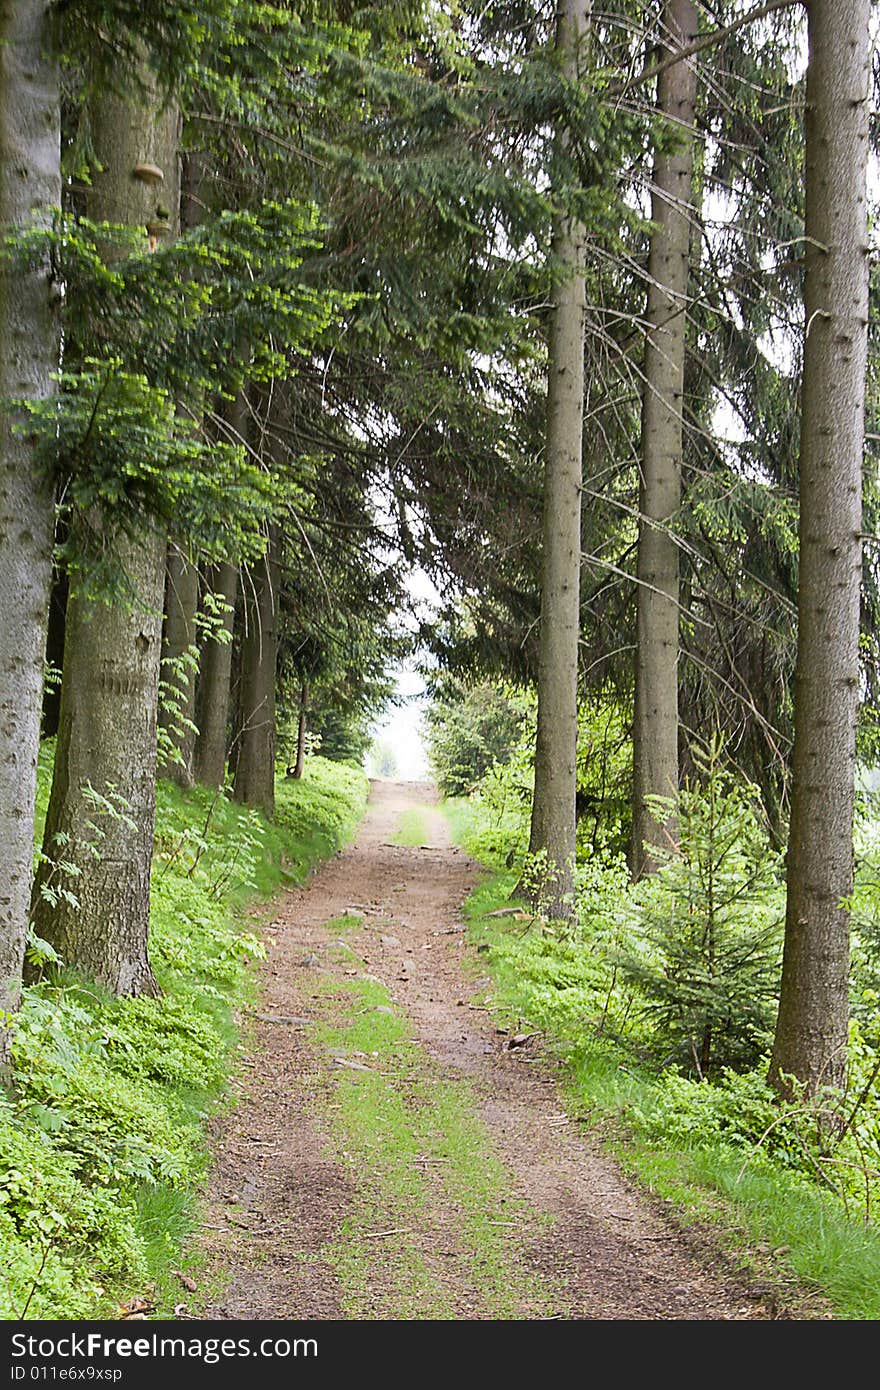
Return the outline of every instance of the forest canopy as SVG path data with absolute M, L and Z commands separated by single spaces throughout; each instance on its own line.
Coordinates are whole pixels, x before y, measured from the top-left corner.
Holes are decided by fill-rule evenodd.
M 419 663 L 428 687 L 425 733 L 435 782 L 470 852 L 501 880 L 528 937 L 493 936 L 490 951 L 542 1028 L 652 1071 L 669 1132 L 693 1116 L 695 1086 L 723 1118 L 748 1089 L 773 1158 L 869 1214 L 880 1162 L 875 773 L 878 743 L 878 156 L 876 10 L 871 1 L 531 0 L 311 0 L 296 6 L 237 0 L 8 0 L 0 19 L 0 1126 L 14 1172 L 46 1143 L 80 1242 L 103 1231 L 109 1268 L 123 1270 L 138 1233 L 113 1223 L 109 1172 L 123 1192 L 190 1172 L 172 1112 L 115 1078 L 145 1150 L 113 1168 L 114 1123 L 96 1107 L 94 1143 L 52 1086 L 81 1063 L 58 1039 L 83 1028 L 101 1052 L 102 1016 L 76 1001 L 83 983 L 149 1039 L 175 1014 L 222 1092 L 225 1055 L 208 1019 L 189 1017 L 188 970 L 236 992 L 234 912 L 294 836 L 307 840 L 302 865 L 341 846 L 363 808 L 363 765 L 404 661 Z M 0 1241 L 24 1242 L 27 1271 L 11 1307 L 43 1306 L 37 1253 L 18 1207 Z M 70 1270 L 71 1234 L 58 1278 L 76 1312 L 91 1306 Z M 176 911 L 207 937 L 173 961 Z M 416 578 L 438 595 L 429 610 L 414 599 Z M 51 1074 L 39 1049 L 57 1023 Z M 396 749 L 382 748 L 373 765 L 393 773 Z

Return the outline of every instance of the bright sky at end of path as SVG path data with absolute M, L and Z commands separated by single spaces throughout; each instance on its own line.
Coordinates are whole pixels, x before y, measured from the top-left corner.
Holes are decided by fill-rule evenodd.
M 425 681 L 408 661 L 397 673 L 396 693 L 401 702 L 388 708 L 373 727 L 374 743 L 366 763 L 371 776 L 376 774 L 375 760 L 386 750 L 392 755 L 394 766 L 393 777 L 400 780 L 415 781 L 431 780 L 421 725 L 426 702 Z
M 395 770 L 388 775 L 400 780 L 428 781 L 431 775 L 423 734 L 422 721 L 427 702 L 425 680 L 416 668 L 414 659 L 408 659 L 396 672 L 396 693 L 399 703 L 389 706 L 372 727 L 373 744 L 367 755 L 367 770 L 372 777 L 380 772 L 379 763 L 384 753 L 390 754 Z M 408 578 L 406 586 L 417 610 L 436 611 L 440 603 L 440 594 L 424 570 L 414 570 Z

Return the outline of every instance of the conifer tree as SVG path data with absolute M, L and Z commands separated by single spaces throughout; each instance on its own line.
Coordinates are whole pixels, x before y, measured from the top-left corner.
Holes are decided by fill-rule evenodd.
M 641 435 L 633 751 L 634 779 L 631 865 L 635 878 L 654 867 L 650 846 L 658 843 L 667 848 L 674 842 L 674 817 L 657 816 L 650 798 L 675 798 L 678 787 L 679 554 L 674 528 L 679 522 L 684 418 L 684 377 L 692 212 L 693 128 L 695 119 L 696 77 L 693 65 L 685 61 L 666 67 L 658 77 L 657 110 L 670 124 L 663 134 L 664 147 L 656 155 L 652 191 L 652 230 L 647 271 L 648 285 Z M 697 32 L 697 11 L 693 0 L 667 0 L 663 14 L 663 31 L 671 52 L 689 47 Z
M 584 388 L 585 227 L 573 217 L 561 213 L 554 224 L 553 253 L 560 270 L 553 290 L 548 351 L 547 421 L 543 521 L 541 604 L 537 685 L 538 703 L 534 788 L 529 849 L 532 854 L 546 856 L 541 873 L 540 897 L 551 917 L 572 917 L 576 819 L 577 674 L 580 613 L 581 501 Z M 590 8 L 586 0 L 560 0 L 557 43 L 566 76 L 574 82 L 582 78 Z
M 53 489 L 18 401 L 38 402 L 54 394 L 51 375 L 59 366 L 59 297 L 47 245 L 24 269 L 13 261 L 9 247 L 0 245 L 0 885 L 0 1074 L 6 1071 L 8 1048 L 7 1014 L 18 1006 L 33 866 L 33 825 L 54 520 Z M 52 10 L 46 0 L 5 0 L 0 8 L 0 224 L 6 236 L 48 229 L 61 200 L 60 74 Z
M 787 860 L 786 930 L 780 1002 L 770 1076 L 784 1093 L 792 1076 L 812 1094 L 823 1084 L 841 1084 L 845 1078 L 849 1003 L 849 922 L 847 901 L 852 892 L 856 719 L 860 688 L 859 631 L 862 566 L 862 483 L 868 314 L 867 223 L 868 106 L 870 75 L 870 0 L 810 0 L 806 109 L 805 336 L 801 403 L 798 625 L 791 819 Z

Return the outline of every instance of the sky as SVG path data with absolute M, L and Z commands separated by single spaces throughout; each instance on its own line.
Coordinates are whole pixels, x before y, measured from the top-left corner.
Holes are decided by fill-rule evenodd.
M 424 678 L 414 669 L 413 662 L 409 661 L 397 670 L 397 694 L 401 703 L 389 707 L 373 727 L 375 745 L 390 748 L 395 760 L 395 778 L 401 780 L 430 780 L 427 755 L 421 729 L 421 718 L 426 705 Z M 374 771 L 368 756 L 368 769 L 372 776 Z

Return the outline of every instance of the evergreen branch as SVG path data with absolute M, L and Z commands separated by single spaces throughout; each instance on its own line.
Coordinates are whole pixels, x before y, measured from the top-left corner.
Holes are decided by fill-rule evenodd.
M 703 35 L 686 46 L 675 50 L 659 61 L 619 86 L 610 88 L 606 95 L 610 98 L 622 97 L 635 86 L 648 82 L 676 64 L 702 52 L 736 33 L 740 30 L 776 12 L 790 8 L 796 4 L 805 4 L 807 0 L 771 0 L 748 12 L 726 26 Z

